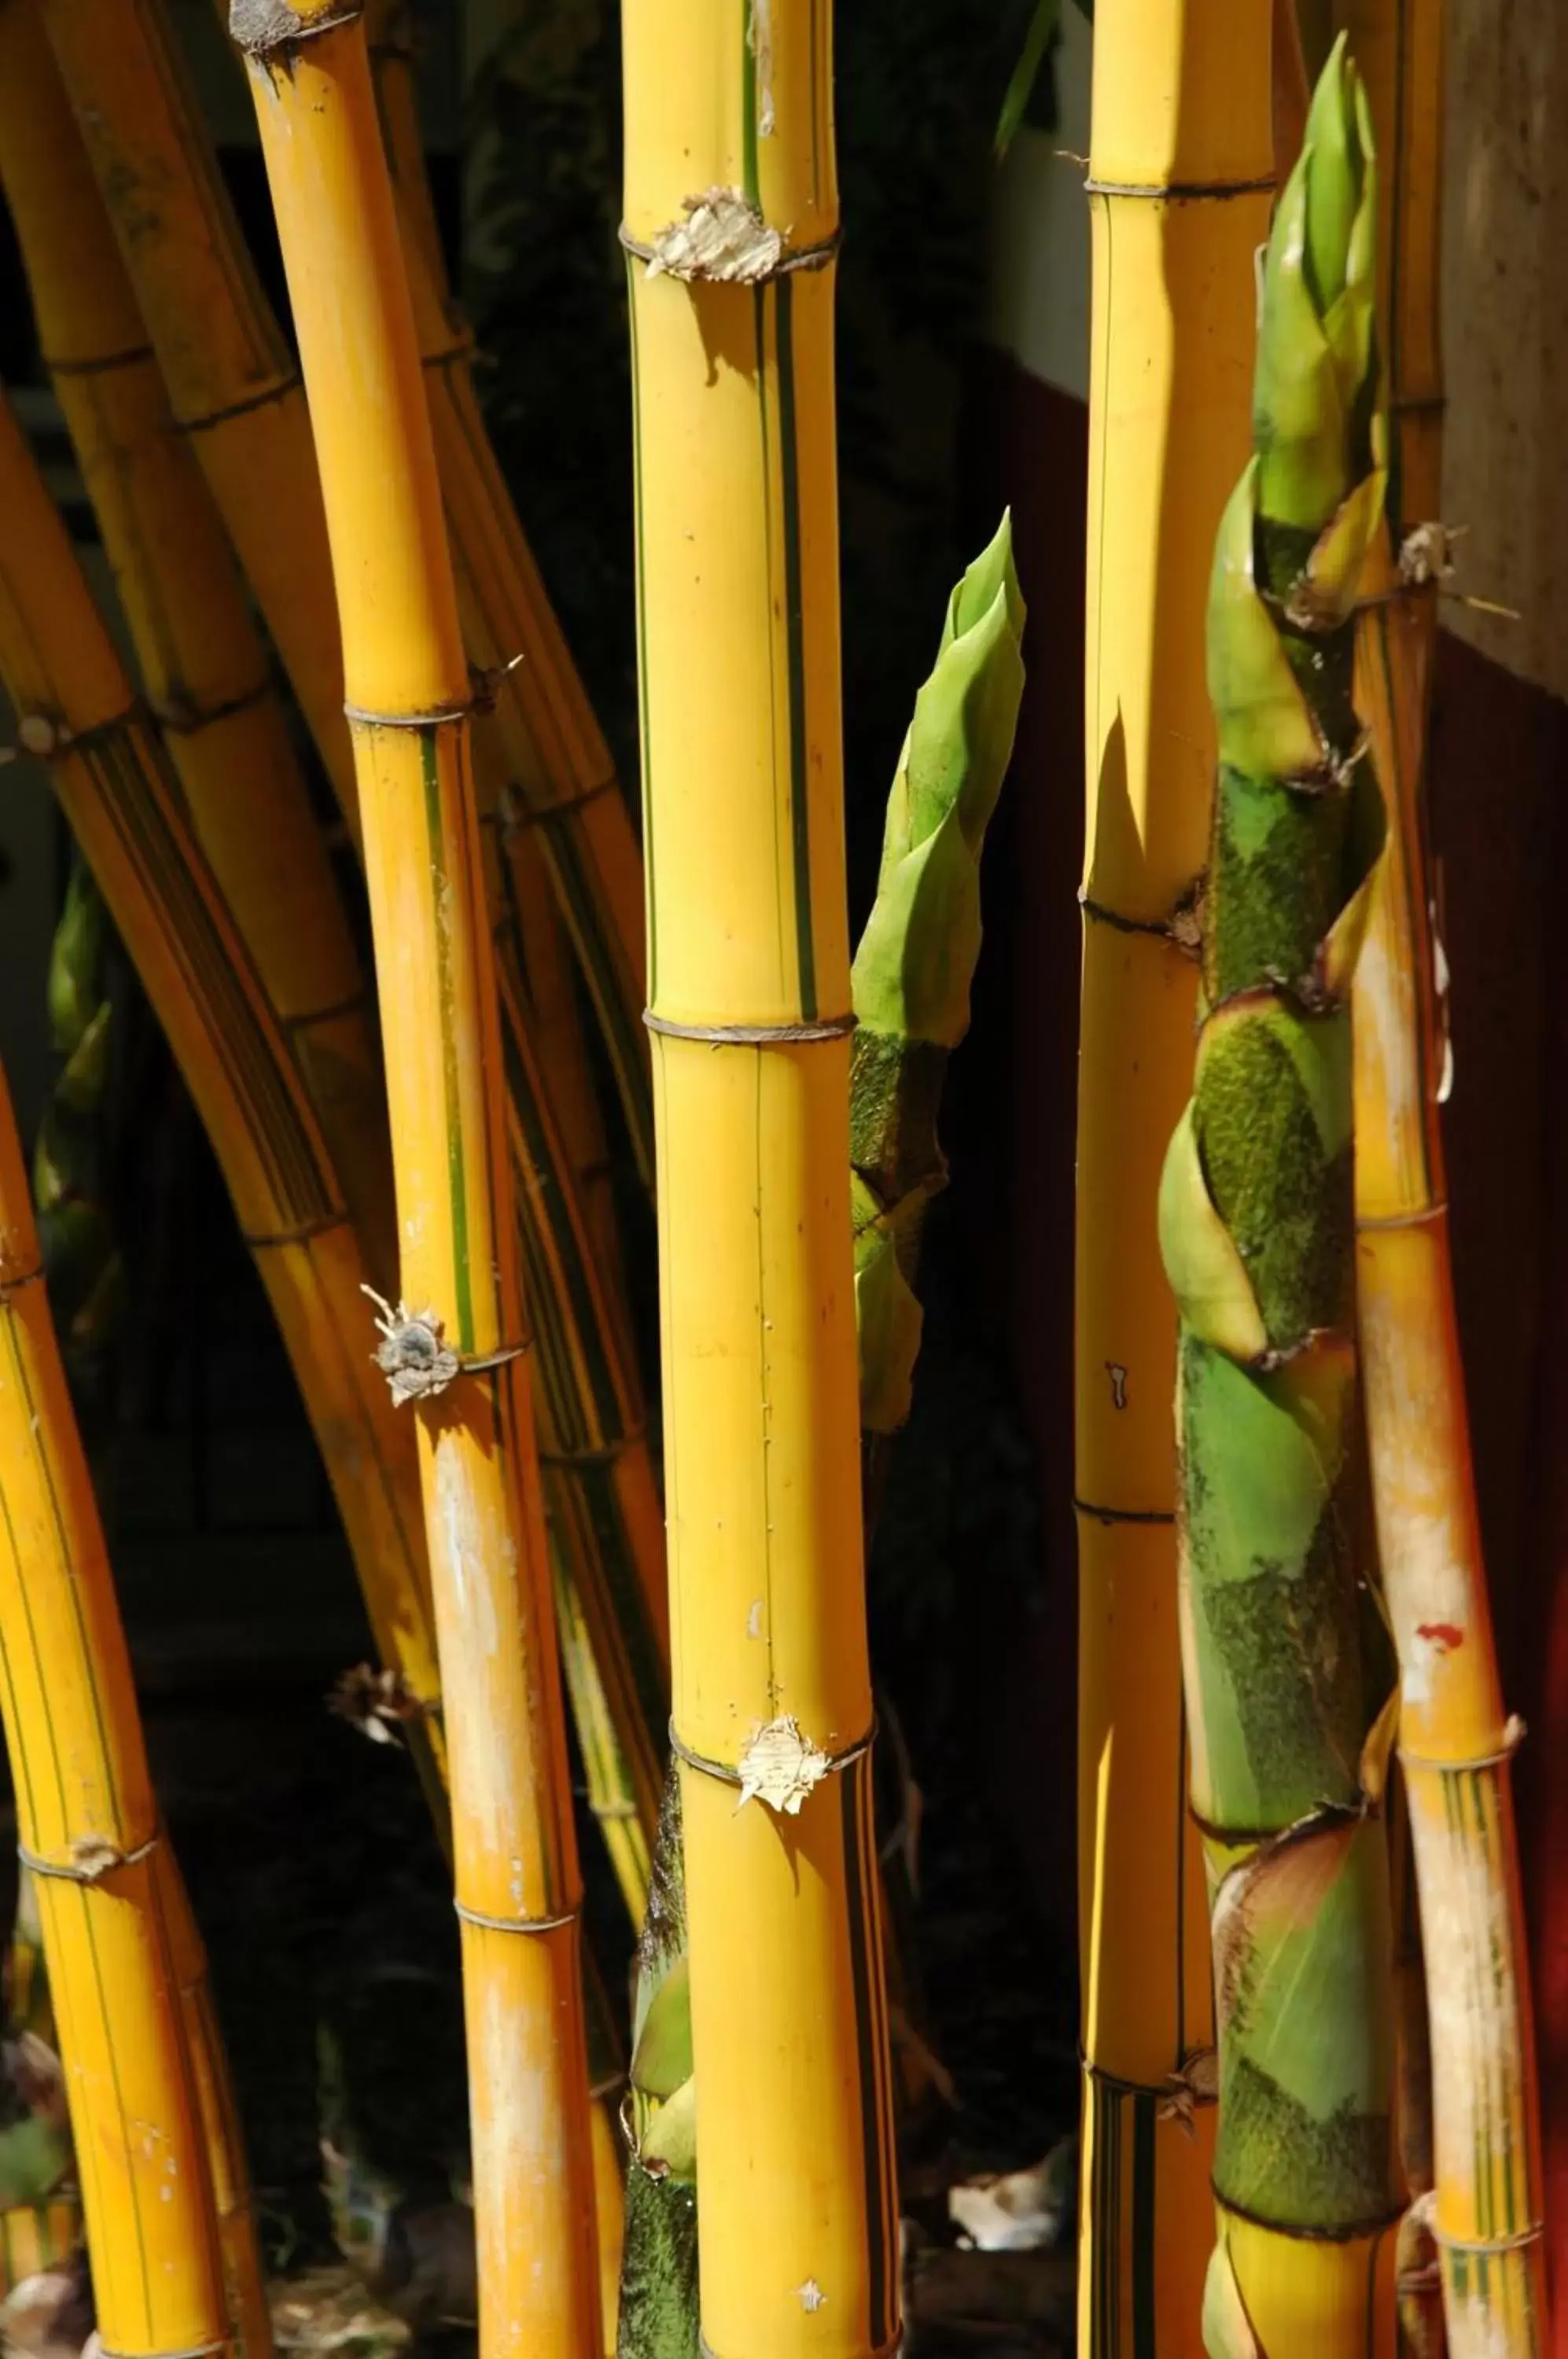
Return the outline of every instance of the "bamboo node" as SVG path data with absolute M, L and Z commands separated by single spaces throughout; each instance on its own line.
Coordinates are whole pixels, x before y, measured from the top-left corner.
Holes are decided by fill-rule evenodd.
M 458 1375 L 462 1365 L 458 1353 L 444 1342 L 444 1323 L 432 1309 L 412 1313 L 401 1299 L 395 1308 L 366 1284 L 360 1289 L 379 1308 L 376 1322 L 382 1339 L 372 1357 L 387 1377 L 395 1405 L 400 1406 L 409 1400 L 434 1396 L 444 1390 Z
M 658 1015 L 650 1009 L 645 1010 L 642 1021 L 648 1029 L 661 1036 L 706 1043 L 714 1046 L 767 1046 L 829 1040 L 853 1034 L 858 1022 L 853 1012 L 844 1016 L 769 1024 L 700 1026 L 684 1024 Z
M 323 14 L 304 17 L 282 0 L 230 0 L 228 25 L 231 38 L 245 54 L 263 59 L 278 49 L 357 21 L 364 12 L 356 0 Z
M 647 264 L 649 279 L 664 274 L 682 281 L 757 285 L 797 271 L 824 268 L 836 255 L 840 243 L 839 232 L 812 245 L 790 248 L 785 233 L 768 224 L 761 211 L 736 190 L 716 186 L 684 199 L 682 219 L 666 225 L 647 244 L 634 237 L 624 223 L 619 234 L 623 249 Z
M 366 1283 L 360 1288 L 379 1310 L 375 1322 L 383 1339 L 371 1357 L 387 1378 L 395 1406 L 401 1406 L 410 1400 L 432 1397 L 445 1390 L 460 1374 L 476 1374 L 498 1368 L 522 1356 L 528 1347 L 526 1342 L 506 1344 L 486 1354 L 461 1355 L 444 1341 L 444 1322 L 433 1310 L 411 1311 L 402 1299 L 395 1307 Z
M 18 1842 L 16 1852 L 20 1862 L 32 1875 L 93 1886 L 116 1869 L 138 1864 L 150 1855 L 160 1838 L 156 1834 L 141 1845 L 127 1852 L 102 1836 L 84 1836 L 71 1843 L 69 1862 L 47 1858 L 35 1853 Z
M 22 752 L 45 759 L 71 742 L 71 733 L 63 721 L 42 712 L 29 712 L 19 716 L 16 725 L 16 743 Z
M 797 1815 L 809 1794 L 827 1776 L 843 1770 L 871 1750 L 876 1735 L 875 1724 L 861 1740 L 835 1754 L 829 1754 L 807 1738 L 794 1715 L 783 1715 L 766 1724 L 755 1723 L 738 1766 L 732 1766 L 695 1752 L 679 1737 L 672 1721 L 668 1731 L 671 1754 L 687 1767 L 741 1788 L 736 1810 L 754 1798 L 785 1815 Z

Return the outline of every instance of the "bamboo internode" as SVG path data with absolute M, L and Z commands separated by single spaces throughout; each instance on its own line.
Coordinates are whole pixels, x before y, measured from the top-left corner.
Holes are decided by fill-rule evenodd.
M 623 11 L 626 111 L 626 201 L 635 376 L 645 841 L 649 868 L 649 995 L 655 1071 L 675 1731 L 681 1762 L 697 2121 L 702 2339 L 723 2359 L 887 2351 L 899 2332 L 889 2085 L 870 1805 L 871 1709 L 863 1593 L 847 1123 L 850 982 L 844 874 L 833 364 L 833 255 L 839 228 L 831 106 L 831 9 L 782 0 L 754 45 L 743 12 L 713 0 L 636 0 Z
M 342 630 L 386 1048 L 406 1308 L 388 1321 L 387 1362 L 414 1399 L 443 1673 L 465 1987 L 482 2348 L 486 2352 L 596 2354 L 600 2336 L 592 2168 L 578 1954 L 578 1874 L 570 1810 L 548 1560 L 528 1383 L 523 1293 L 515 1243 L 499 1026 L 469 750 L 470 692 L 409 299 L 359 14 L 326 7 L 280 14 L 240 3 L 230 18 L 247 61 L 313 410 Z

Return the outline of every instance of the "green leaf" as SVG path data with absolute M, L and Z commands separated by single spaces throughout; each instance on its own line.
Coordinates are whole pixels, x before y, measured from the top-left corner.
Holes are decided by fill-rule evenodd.
M 1019 126 L 1023 121 L 1040 73 L 1060 23 L 1060 0 L 1039 0 L 1017 65 L 1011 76 L 1004 98 L 995 140 L 995 151 L 998 160 L 1005 157 Z

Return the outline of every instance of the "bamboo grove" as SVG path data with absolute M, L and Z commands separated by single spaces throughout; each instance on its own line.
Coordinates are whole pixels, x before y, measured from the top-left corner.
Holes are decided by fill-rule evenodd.
M 250 2171 L 201 1936 L 156 1798 L 95 1484 L 98 1387 L 130 1256 L 97 1182 L 116 1019 L 105 963 L 118 942 L 191 1097 L 330 1485 L 381 1665 L 371 1676 L 411 1758 L 457 1914 L 480 2359 L 886 2359 L 923 2328 L 900 2159 L 920 2152 L 922 2092 L 947 2076 L 923 2045 L 914 1854 L 889 1833 L 868 1616 L 867 1567 L 927 1360 L 950 1066 L 970 1027 L 989 886 L 982 858 L 1025 708 L 1029 576 L 1007 513 L 931 620 L 935 656 L 893 767 L 874 893 L 851 932 L 839 521 L 841 216 L 832 0 L 619 0 L 640 819 L 575 664 L 487 424 L 419 115 L 420 52 L 396 0 L 227 0 L 228 65 L 248 93 L 289 299 L 277 317 L 246 242 L 165 0 L 0 0 L 0 174 L 43 367 L 106 565 L 103 606 L 19 409 L 0 397 L 0 690 L 70 832 L 47 1012 L 60 1071 L 27 1148 L 0 1082 L 0 1693 L 21 1865 L 5 1973 L 5 2068 L 16 2105 L 0 2121 L 0 2294 L 84 2253 L 109 2359 L 267 2358 L 274 2341 Z M 1442 416 L 1440 0 L 1097 0 L 1086 223 L 1092 245 L 1073 1305 L 1080 2008 L 1075 2316 L 1079 2359 L 1535 2359 L 1552 2348 L 1535 2058 L 1507 1712 L 1481 1551 L 1443 1163 L 1446 1045 L 1426 821 L 1439 595 Z M 346 2214 L 360 2161 L 332 2071 L 325 2161 Z M 658 1382 L 644 1369 L 634 1256 L 657 1238 Z M 597 1918 L 637 1942 L 627 1991 Z M 1058 15 L 1041 9 L 1029 74 L 1052 53 Z

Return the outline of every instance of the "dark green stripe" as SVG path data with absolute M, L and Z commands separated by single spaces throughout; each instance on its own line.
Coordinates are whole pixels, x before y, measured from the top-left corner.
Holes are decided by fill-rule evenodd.
M 870 1985 L 867 1913 L 876 1901 L 867 1890 L 862 1870 L 858 1800 L 859 1782 L 870 1756 L 862 1756 L 840 1774 L 842 1835 L 844 1851 L 848 1921 L 861 2101 L 869 2309 L 867 2333 L 870 2349 L 877 2352 L 891 2337 L 893 2321 L 888 2296 L 888 2257 L 884 2211 L 882 2118 L 876 2087 L 875 2028 Z
M 805 695 L 797 418 L 792 327 L 794 280 L 788 275 L 775 283 L 776 325 L 788 660 L 792 851 L 796 931 L 801 1014 L 809 1022 L 818 1015 L 812 923 L 806 702 Z
M 742 54 L 742 109 L 743 191 L 751 205 L 760 207 L 757 124 L 757 102 L 756 60 L 751 36 L 755 0 L 740 0 Z
M 1156 2191 L 1155 2141 L 1157 2100 L 1151 2095 L 1143 2093 L 1133 2097 L 1134 2136 L 1131 2233 L 1133 2348 L 1136 2359 L 1154 2359 L 1156 2325 L 1154 2269 Z
M 633 421 L 635 552 L 637 584 L 637 664 L 641 791 L 648 963 L 647 995 L 649 1005 L 657 1005 L 657 906 L 655 885 L 651 742 L 648 719 L 648 668 L 647 631 L 646 535 L 642 492 L 642 430 L 636 277 L 637 259 L 626 255 Z
M 443 832 L 437 724 L 419 730 L 425 802 L 438 975 L 438 1015 L 441 1034 L 446 1145 L 452 1230 L 455 1306 L 458 1349 L 470 1352 L 474 1348 L 465 1173 L 457 1048 L 450 1016 L 453 996 L 451 946 L 441 904 L 447 889 L 447 867 Z

